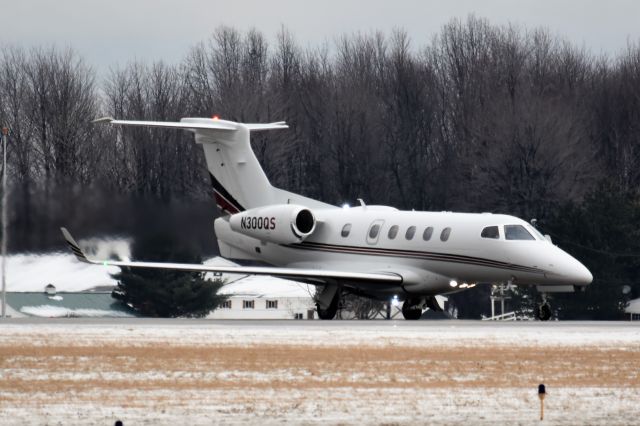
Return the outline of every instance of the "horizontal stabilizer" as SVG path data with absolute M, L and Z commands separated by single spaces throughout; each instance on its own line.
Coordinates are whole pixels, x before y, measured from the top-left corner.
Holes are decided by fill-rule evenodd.
M 227 120 L 202 118 L 184 118 L 179 122 L 147 121 L 121 120 L 117 120 L 111 117 L 104 117 L 91 121 L 94 123 L 105 123 L 114 125 L 146 127 L 171 128 L 190 130 L 194 131 L 199 130 L 236 131 L 245 128 L 251 131 L 258 131 L 280 129 L 287 129 L 288 125 L 284 121 L 269 123 L 239 123 Z

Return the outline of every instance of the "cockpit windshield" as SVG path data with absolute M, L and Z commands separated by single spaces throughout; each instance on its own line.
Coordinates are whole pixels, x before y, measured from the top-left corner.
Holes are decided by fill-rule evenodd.
M 543 241 L 547 239 L 533 226 L 527 226 L 527 229 L 533 232 L 534 236 L 537 236 L 539 240 L 541 240 Z
M 506 240 L 535 240 L 535 239 L 527 229 L 521 225 L 505 225 L 504 227 Z

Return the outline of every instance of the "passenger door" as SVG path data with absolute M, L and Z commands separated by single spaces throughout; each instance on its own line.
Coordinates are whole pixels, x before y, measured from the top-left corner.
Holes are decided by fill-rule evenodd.
M 367 236 L 366 240 L 368 244 L 373 245 L 377 244 L 378 239 L 382 231 L 382 227 L 385 220 L 379 219 L 372 222 L 367 231 Z

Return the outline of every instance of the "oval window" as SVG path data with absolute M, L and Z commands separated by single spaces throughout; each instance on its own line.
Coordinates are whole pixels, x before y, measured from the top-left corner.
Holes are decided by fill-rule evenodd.
M 441 241 L 446 242 L 449 238 L 451 232 L 451 228 L 449 227 L 447 227 L 443 229 L 440 236 Z
M 370 228 L 369 233 L 369 239 L 373 239 L 377 238 L 379 232 L 380 226 L 379 224 L 375 224 Z
M 410 226 L 407 230 L 405 234 L 405 238 L 408 240 L 412 240 L 413 239 L 415 234 L 416 228 L 415 226 Z
M 431 239 L 433 232 L 433 227 L 428 227 L 424 230 L 423 235 L 423 239 L 424 241 L 428 241 Z
M 399 228 L 398 225 L 393 225 L 389 230 L 388 234 L 388 238 L 391 239 L 395 239 L 398 233 Z
M 350 233 L 352 225 L 349 222 L 347 225 L 346 223 L 342 229 L 341 234 L 341 236 L 344 238 L 348 237 Z

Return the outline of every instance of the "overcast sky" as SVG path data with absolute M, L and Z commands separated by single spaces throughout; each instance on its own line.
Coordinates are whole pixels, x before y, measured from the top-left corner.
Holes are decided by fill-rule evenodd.
M 331 42 L 340 34 L 381 30 L 388 32 L 397 26 L 406 29 L 416 45 L 423 45 L 453 17 L 464 18 L 473 13 L 495 24 L 513 23 L 530 28 L 542 26 L 596 53 L 616 54 L 626 47 L 628 41 L 640 42 L 640 0 L 451 0 L 447 1 L 387 0 L 354 1 L 346 0 L 295 1 L 291 0 L 242 1 L 238 0 L 127 0 L 94 1 L 90 0 L 0 0 L 0 41 L 27 47 L 37 45 L 73 46 L 101 74 L 111 65 L 124 64 L 134 59 L 146 61 L 163 60 L 170 62 L 179 61 L 195 43 L 206 39 L 218 25 L 227 25 L 243 30 L 254 27 L 272 39 L 282 25 L 289 29 L 303 46 L 319 44 L 326 40 Z

